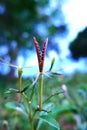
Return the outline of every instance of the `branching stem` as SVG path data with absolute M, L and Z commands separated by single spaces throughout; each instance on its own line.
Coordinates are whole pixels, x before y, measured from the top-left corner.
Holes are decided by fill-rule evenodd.
M 60 91 L 62 92 L 56 92 L 48 97 L 46 97 L 48 98 L 44 100 L 43 103 L 47 102 L 49 99 L 61 93 L 64 93 L 64 91 Z

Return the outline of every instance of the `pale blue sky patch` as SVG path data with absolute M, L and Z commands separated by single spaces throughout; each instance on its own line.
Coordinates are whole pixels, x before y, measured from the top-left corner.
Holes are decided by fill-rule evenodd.
M 43 23 L 39 23 L 36 27 L 36 31 L 42 36 L 47 36 L 48 32 L 45 24 Z
M 5 5 L 1 3 L 0 4 L 0 15 L 4 13 L 6 9 L 5 10 Z
M 8 46 L 7 45 L 3 45 L 1 46 L 0 47 L 0 56 L 5 55 L 8 53 Z

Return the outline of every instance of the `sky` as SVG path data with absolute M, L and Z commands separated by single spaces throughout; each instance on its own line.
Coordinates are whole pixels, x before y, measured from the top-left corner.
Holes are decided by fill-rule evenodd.
M 68 25 L 69 33 L 67 37 L 65 39 L 61 40 L 61 41 L 65 43 L 65 41 L 67 45 L 63 46 L 67 48 L 67 47 L 73 39 L 75 39 L 79 31 L 83 31 L 84 29 L 87 25 L 87 16 L 86 11 L 87 13 L 87 6 L 86 8 L 87 2 L 86 0 L 67 0 L 67 2 L 62 6 L 62 10 L 65 16 L 65 21 Z M 61 49 L 63 49 L 62 44 L 60 44 Z M 78 4 L 78 9 L 77 7 Z M 64 50 L 63 52 L 65 53 Z
M 68 59 L 67 56 L 70 55 L 70 51 L 69 51 L 68 47 L 71 41 L 72 41 L 77 37 L 78 33 L 79 32 L 84 30 L 85 28 L 86 26 L 87 28 L 87 5 L 86 7 L 87 3 L 87 0 L 67 0 L 67 2 L 62 6 L 62 10 L 65 16 L 65 20 L 68 25 L 69 33 L 65 39 L 61 38 L 63 39 L 60 39 L 60 46 L 61 52 L 60 56 L 62 60 L 62 67 L 64 68 L 64 72 L 68 74 L 70 73 L 74 73 L 76 71 L 85 72 L 85 71 L 87 72 L 86 66 L 87 64 L 87 58 L 80 58 L 78 61 L 78 62 Z M 78 5 L 78 9 L 77 7 Z
M 67 58 L 68 55 L 70 55 L 70 51 L 69 51 L 68 47 L 71 41 L 75 39 L 78 34 L 79 31 L 83 31 L 87 25 L 87 15 L 86 17 L 87 13 L 86 14 L 87 10 L 87 0 L 66 0 L 66 3 L 65 1 L 62 7 L 62 10 L 65 16 L 65 21 L 68 25 L 69 34 L 68 34 L 66 38 L 60 38 L 60 43 L 59 45 L 61 52 L 59 56 L 58 55 L 55 51 L 50 51 L 49 56 L 50 57 L 46 57 L 45 62 L 45 71 L 47 71 L 48 70 L 51 63 L 52 57 L 55 57 L 55 62 L 53 70 L 56 71 L 60 71 L 62 69 L 64 74 L 72 74 L 77 71 L 83 72 L 87 71 L 87 69 L 83 69 L 86 68 L 87 59 L 85 57 L 85 61 L 83 58 L 80 58 L 78 62 L 72 60 Z M 32 59 L 26 60 L 25 66 L 29 65 L 30 63 L 30 66 L 36 65 L 37 66 L 38 63 L 36 63 L 37 59 L 36 59 L 37 57 L 34 52 L 32 56 L 31 57 L 29 53 L 28 53 L 31 58 Z M 32 68 L 32 70 L 30 67 L 29 71 L 30 75 L 33 74 L 34 74 L 38 72 L 38 68 L 36 67 Z M 58 5 L 56 4 L 55 4 L 57 0 L 54 0 L 54 2 L 51 1 L 49 6 L 51 9 L 51 10 L 55 8 Z M 18 58 L 18 64 L 23 63 L 23 58 L 21 57 Z M 50 11 L 47 8 L 46 11 L 47 14 L 47 10 L 48 10 L 48 16 Z M 24 75 L 27 75 L 27 73 L 28 72 L 24 71 Z M 59 39 L 56 38 L 56 40 L 59 40 Z M 78 9 L 77 7 L 78 5 Z M 32 72 L 33 69 L 33 73 Z M 32 60 L 33 59 L 35 60 Z
M 87 0 L 67 0 L 67 1 L 66 5 L 65 3 L 62 9 L 65 15 L 66 24 L 67 22 L 69 26 L 68 25 L 69 30 L 69 34 L 67 38 L 66 39 L 66 49 L 65 53 L 64 50 L 62 50 L 62 55 L 65 56 L 67 55 L 67 52 L 69 52 L 68 47 L 71 41 L 76 38 L 79 31 L 83 31 L 85 28 L 86 26 L 87 28 L 87 12 L 86 14 L 87 10 L 87 5 L 86 7 L 87 3 Z M 67 63 L 67 61 L 71 63 L 70 64 L 71 67 L 68 72 L 72 72 L 74 70 L 79 70 L 84 72 L 87 71 L 87 69 L 83 69 L 86 68 L 86 63 L 87 59 L 86 58 L 82 59 L 84 58 L 80 58 L 78 62 L 74 62 L 73 60 L 73 64 L 71 61 L 66 60 Z M 63 42 L 64 44 L 65 40 L 65 38 Z M 64 49 L 62 47 L 60 48 Z M 65 54 L 63 54 L 64 51 Z M 78 9 L 77 7 L 78 5 Z M 67 69 L 66 70 L 67 72 Z

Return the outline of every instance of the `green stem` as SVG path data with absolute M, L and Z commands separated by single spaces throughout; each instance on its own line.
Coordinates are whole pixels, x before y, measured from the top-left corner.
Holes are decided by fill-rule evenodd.
M 39 89 L 40 93 L 40 99 L 39 108 L 40 112 L 42 109 L 42 105 L 43 93 L 43 75 L 41 71 L 39 78 L 39 87 L 40 91 Z
M 30 109 L 29 119 L 31 123 L 31 130 L 34 130 L 34 121 L 32 113 L 32 110 L 31 101 L 29 101 L 29 111 Z
M 31 100 L 30 102 L 26 94 L 24 93 L 22 93 L 26 100 L 28 104 L 29 110 L 29 122 L 31 125 L 31 130 L 34 130 L 34 118 L 32 114 L 32 107 Z
M 18 68 L 18 88 L 19 92 L 21 92 L 22 80 L 22 68 Z M 19 93 L 18 92 L 17 98 L 17 102 L 20 102 L 20 98 L 21 94 Z
M 22 68 L 18 68 L 18 87 L 19 91 L 21 91 L 22 79 Z
M 34 124 L 32 119 L 31 124 L 31 130 L 34 130 Z

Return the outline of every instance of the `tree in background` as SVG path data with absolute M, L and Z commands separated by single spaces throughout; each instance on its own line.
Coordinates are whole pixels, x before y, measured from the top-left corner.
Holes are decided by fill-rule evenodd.
M 73 58 L 75 59 L 79 59 L 81 57 L 87 57 L 87 28 L 84 29 L 86 30 L 84 30 L 78 34 L 77 38 L 70 44 L 69 48 L 71 52 Z
M 41 44 L 47 36 L 48 38 L 49 36 L 50 48 L 48 49 L 52 48 L 56 49 L 58 52 L 58 48 L 56 46 L 55 48 L 56 42 L 52 39 L 56 36 L 58 36 L 61 34 L 65 34 L 66 30 L 67 32 L 66 24 L 64 21 L 64 17 L 61 9 L 62 5 L 64 2 L 64 0 L 57 0 L 57 3 L 56 1 L 46 0 L 43 1 L 39 0 L 0 0 L 0 47 L 4 45 L 5 46 L 7 47 L 7 51 L 6 51 L 2 54 L 0 54 L 0 58 L 1 57 L 6 60 L 8 59 L 9 59 L 9 62 L 13 63 L 16 61 L 18 54 L 19 56 L 20 51 L 22 51 L 23 56 L 26 57 L 26 50 L 29 49 L 33 49 L 33 43 L 32 45 L 33 40 L 33 36 L 36 36 L 38 40 Z M 13 73 L 13 69 L 9 72 L 12 74 Z M 55 6 L 56 5 L 58 6 Z M 7 56 L 7 59 L 6 58 Z

